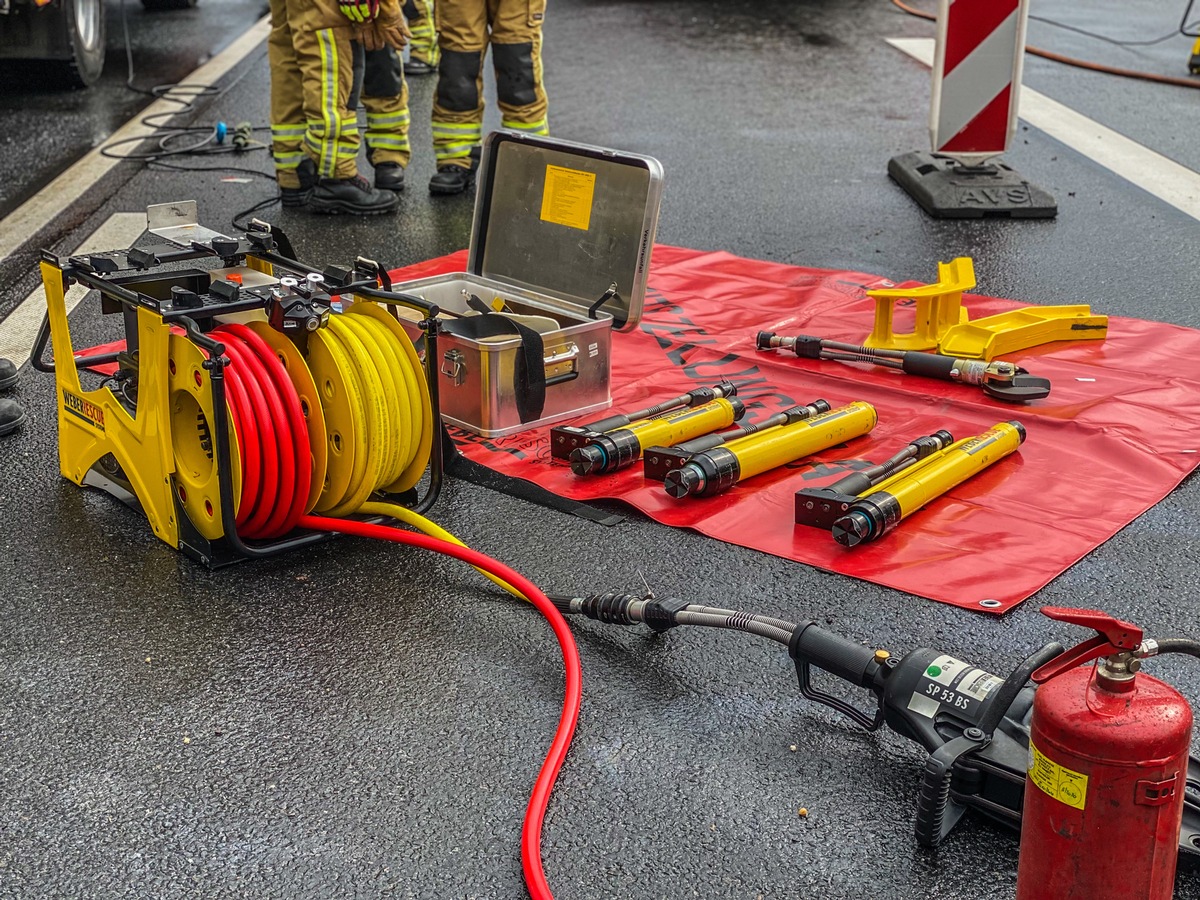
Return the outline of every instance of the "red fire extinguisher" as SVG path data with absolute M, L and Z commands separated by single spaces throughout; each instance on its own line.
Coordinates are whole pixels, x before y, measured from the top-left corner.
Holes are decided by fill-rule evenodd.
M 1141 660 L 1158 652 L 1158 643 L 1143 639 L 1142 629 L 1098 611 L 1047 607 L 1042 612 L 1057 620 L 1095 629 L 1099 635 L 1062 654 L 1033 673 L 1032 680 L 1040 685 L 1035 696 L 1031 726 L 1029 767 L 1025 786 L 1016 900 L 1080 900 L 1112 895 L 1127 900 L 1170 900 L 1173 891 L 1193 717 L 1186 698 L 1165 683 L 1140 672 Z

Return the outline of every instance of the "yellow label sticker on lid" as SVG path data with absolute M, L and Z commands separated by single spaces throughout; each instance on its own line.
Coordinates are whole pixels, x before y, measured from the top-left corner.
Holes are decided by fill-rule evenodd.
M 540 217 L 543 221 L 588 231 L 590 224 L 596 174 L 547 164 Z
M 1088 780 L 1088 776 L 1064 767 L 1043 755 L 1031 741 L 1028 775 L 1031 782 L 1048 795 L 1071 807 L 1081 810 L 1085 809 Z

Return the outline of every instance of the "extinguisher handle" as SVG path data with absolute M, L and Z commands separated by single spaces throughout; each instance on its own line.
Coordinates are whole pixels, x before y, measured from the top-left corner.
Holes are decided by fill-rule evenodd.
M 1042 613 L 1053 619 L 1094 629 L 1098 632 L 1096 636 L 1066 651 L 1033 672 L 1031 679 L 1034 683 L 1040 684 L 1066 671 L 1093 660 L 1125 651 L 1137 650 L 1143 640 L 1143 632 L 1140 627 L 1116 618 L 1102 611 L 1048 606 L 1042 608 Z

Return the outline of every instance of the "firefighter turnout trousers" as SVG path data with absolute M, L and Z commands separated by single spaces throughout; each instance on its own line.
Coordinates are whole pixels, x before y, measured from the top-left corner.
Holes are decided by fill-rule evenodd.
M 539 135 L 548 135 L 547 99 L 543 84 L 541 49 L 546 0 L 436 0 L 435 17 L 441 54 L 438 83 L 432 113 L 432 132 L 437 166 L 472 166 L 471 151 L 481 143 L 484 105 L 482 63 L 490 44 L 495 72 L 502 127 Z
M 343 179 L 357 175 L 356 159 L 360 144 L 357 120 L 356 54 L 358 74 L 362 65 L 362 47 L 353 41 L 354 29 L 340 12 L 334 0 L 270 0 L 271 30 L 268 41 L 268 54 L 271 76 L 272 149 L 280 188 L 300 188 L 298 168 L 305 155 L 313 160 L 319 177 Z
M 440 57 L 434 18 L 434 0 L 406 0 L 402 8 L 411 34 L 409 45 L 411 58 L 436 68 Z
M 390 162 L 406 167 L 410 160 L 408 90 L 400 54 L 388 45 L 380 50 L 366 52 L 362 96 L 362 104 L 366 112 L 367 129 L 364 135 L 366 141 L 368 158 L 372 165 Z

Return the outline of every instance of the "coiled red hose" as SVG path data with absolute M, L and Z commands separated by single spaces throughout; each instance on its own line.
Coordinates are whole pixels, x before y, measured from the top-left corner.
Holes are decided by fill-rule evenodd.
M 231 363 L 226 372 L 227 397 L 241 451 L 243 470 L 242 491 L 236 521 L 239 533 L 244 538 L 269 539 L 281 536 L 293 530 L 302 516 L 311 485 L 312 470 L 306 425 L 298 394 L 282 364 L 265 341 L 244 324 L 227 324 L 213 330 L 212 336 L 223 343 Z

